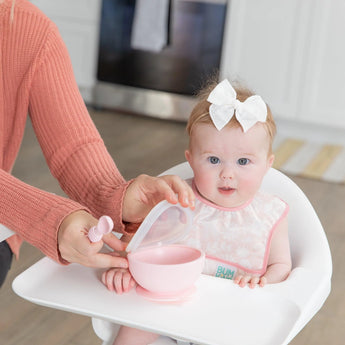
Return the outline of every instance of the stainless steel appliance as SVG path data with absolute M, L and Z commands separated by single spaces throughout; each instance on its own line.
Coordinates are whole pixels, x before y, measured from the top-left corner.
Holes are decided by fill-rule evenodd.
M 204 79 L 219 70 L 227 5 L 227 0 L 171 0 L 169 4 L 169 14 L 166 28 L 168 37 L 167 44 L 160 51 L 142 50 L 136 49 L 131 46 L 131 37 L 136 4 L 136 0 L 103 0 L 102 8 L 97 82 L 94 99 L 97 106 L 120 109 L 141 114 L 158 117 L 183 120 L 187 118 L 195 101 L 194 94 L 200 87 Z

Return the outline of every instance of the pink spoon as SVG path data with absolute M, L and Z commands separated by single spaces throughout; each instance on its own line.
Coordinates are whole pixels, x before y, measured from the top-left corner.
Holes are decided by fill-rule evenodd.
M 114 225 L 112 219 L 108 216 L 100 216 L 99 220 L 97 225 L 90 228 L 88 233 L 88 237 L 91 242 L 97 242 L 101 240 L 103 236 L 104 235 L 110 233 L 112 230 Z

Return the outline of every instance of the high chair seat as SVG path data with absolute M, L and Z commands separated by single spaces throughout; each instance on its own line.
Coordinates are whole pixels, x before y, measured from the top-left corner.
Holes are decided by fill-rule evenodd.
M 154 332 L 189 343 L 215 345 L 252 345 L 253 334 L 257 345 L 273 345 L 288 344 L 322 306 L 330 292 L 332 269 L 331 255 L 326 237 L 320 222 L 312 206 L 302 191 L 288 177 L 274 169 L 270 169 L 264 180 L 263 188 L 281 197 L 290 205 L 289 222 L 289 232 L 293 265 L 293 270 L 286 281 L 256 289 L 240 288 L 228 280 L 202 275 L 196 283 L 196 294 L 184 304 L 165 304 L 147 301 L 133 290 L 127 294 L 119 295 L 106 290 L 100 280 L 101 270 L 84 267 L 74 264 L 64 268 L 46 257 L 15 278 L 12 289 L 20 296 L 34 303 L 85 315 L 92 316 L 95 333 L 103 340 L 103 344 L 111 344 L 118 323 Z M 183 163 L 165 172 L 165 174 L 176 174 L 184 178 L 192 177 L 192 172 L 187 163 Z M 166 337 L 161 337 L 153 344 L 160 345 L 174 344 L 175 341 Z

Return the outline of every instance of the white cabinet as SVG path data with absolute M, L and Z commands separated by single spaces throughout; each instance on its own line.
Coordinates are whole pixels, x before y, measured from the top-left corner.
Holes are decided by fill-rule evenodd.
M 314 12 L 313 15 L 312 30 L 310 34 L 308 43 L 309 47 L 308 53 L 305 57 L 305 73 L 303 89 L 303 99 L 301 102 L 301 114 L 306 121 L 315 123 L 328 125 L 332 124 L 340 127 L 345 128 L 345 46 L 344 42 L 345 24 L 345 1 L 341 0 L 324 1 L 317 0 L 313 7 Z
M 98 47 L 100 22 L 101 0 L 31 0 L 31 2 L 43 11 L 58 27 L 61 35 L 68 49 L 71 58 L 74 71 L 77 82 L 83 97 L 86 102 L 92 102 L 92 96 L 93 88 L 96 82 L 96 74 L 98 54 Z
M 341 43 L 342 36 L 345 31 L 345 2 L 341 0 L 324 1 L 320 0 L 231 0 L 229 4 L 227 25 L 225 33 L 224 45 L 221 68 L 221 77 L 237 78 L 262 96 L 270 105 L 273 111 L 278 118 L 288 119 L 302 123 L 324 124 L 345 128 L 345 45 Z

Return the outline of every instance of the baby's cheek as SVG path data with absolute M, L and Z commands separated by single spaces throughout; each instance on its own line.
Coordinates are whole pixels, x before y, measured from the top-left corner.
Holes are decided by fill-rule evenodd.
M 242 191 L 249 195 L 250 195 L 254 196 L 255 194 L 259 189 L 261 184 L 260 181 L 256 181 L 258 180 L 247 178 L 249 179 L 242 179 L 241 183 L 241 187 Z
M 212 180 L 210 176 L 208 174 L 201 172 L 200 174 L 196 174 L 194 178 L 194 181 L 199 191 L 204 190 L 206 190 L 211 187 L 210 186 L 212 182 Z
M 203 178 L 196 179 L 195 177 L 194 181 L 197 189 L 202 196 L 207 199 L 211 200 L 213 197 L 215 193 L 215 189 L 214 184 L 213 184 L 211 179 Z
M 261 181 L 263 180 L 255 178 L 256 177 L 252 175 L 250 176 L 242 176 L 241 182 L 242 188 L 244 188 L 255 193 L 257 192 L 261 185 Z

